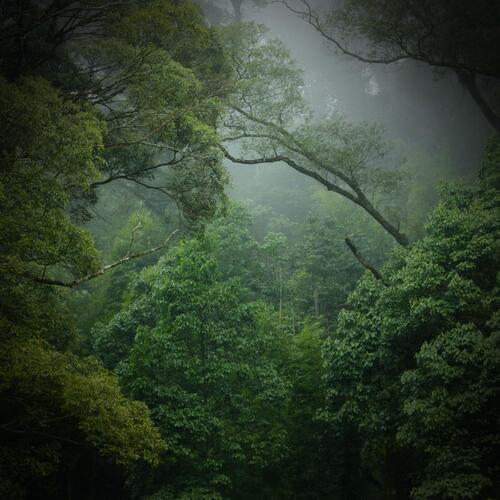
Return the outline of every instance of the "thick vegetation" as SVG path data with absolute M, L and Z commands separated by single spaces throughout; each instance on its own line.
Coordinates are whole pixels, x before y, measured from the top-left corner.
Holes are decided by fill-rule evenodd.
M 450 157 L 406 143 L 406 165 L 398 164 L 377 124 L 355 123 L 331 111 L 318 115 L 308 104 L 302 75 L 283 44 L 269 39 L 262 27 L 243 23 L 208 26 L 199 8 L 188 3 L 160 0 L 125 3 L 96 0 L 89 2 L 3 2 L 0 62 L 0 497 L 8 499 L 402 499 L 491 499 L 499 494 L 500 335 L 499 324 L 500 142 L 491 138 L 477 179 L 469 184 L 450 182 L 436 189 L 437 172 L 453 171 Z M 307 8 L 299 13 L 337 47 L 337 30 L 347 38 L 357 35 L 372 46 L 371 54 L 343 52 L 373 63 L 412 58 L 456 72 L 494 128 L 497 115 L 493 97 L 479 94 L 475 79 L 497 78 L 496 62 L 485 48 L 480 54 L 472 50 L 470 20 L 489 29 L 498 11 L 480 3 L 467 15 L 452 16 L 453 26 L 438 20 L 451 13 L 449 1 L 407 5 L 403 2 L 346 2 L 337 17 L 322 18 Z M 253 169 L 268 166 L 228 194 L 228 161 Z M 454 43 L 444 43 L 457 25 L 462 30 Z M 439 29 L 426 36 L 429 19 L 435 19 Z M 233 1 L 234 15 L 241 18 L 241 1 Z M 483 46 L 492 32 L 479 38 Z

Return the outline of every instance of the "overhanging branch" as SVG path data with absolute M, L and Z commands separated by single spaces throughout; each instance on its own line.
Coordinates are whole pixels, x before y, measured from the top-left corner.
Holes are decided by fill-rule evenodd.
M 319 16 L 312 8 L 308 0 L 301 0 L 305 10 L 297 9 L 290 5 L 289 0 L 274 0 L 279 3 L 283 3 L 289 10 L 305 20 L 326 40 L 334 46 L 343 54 L 366 64 L 380 64 L 387 65 L 402 61 L 411 60 L 424 63 L 432 67 L 454 71 L 475 102 L 486 119 L 496 130 L 500 132 L 500 117 L 492 108 L 482 95 L 477 85 L 476 74 L 498 80 L 500 76 L 498 71 L 489 71 L 485 68 L 480 68 L 469 65 L 461 61 L 443 58 L 433 58 L 420 49 L 422 41 L 426 35 L 418 41 L 418 51 L 411 51 L 405 46 L 401 53 L 385 57 L 373 57 L 352 51 L 334 35 L 330 34 L 321 22 Z
M 477 76 L 474 72 L 455 70 L 455 72 L 459 80 L 469 93 L 480 110 L 489 123 L 493 127 L 498 131 L 500 131 L 500 116 L 496 114 L 484 98 L 479 89 L 477 83 Z
M 289 157 L 282 155 L 277 155 L 270 157 L 265 157 L 250 159 L 239 158 L 232 155 L 223 146 L 219 145 L 219 149 L 223 152 L 225 157 L 234 163 L 249 165 L 255 165 L 269 163 L 277 163 L 282 162 L 287 164 L 298 172 L 314 179 L 327 188 L 327 190 L 335 192 L 347 198 L 356 203 L 358 203 L 356 198 L 353 194 L 346 190 L 329 181 L 318 173 L 312 170 L 303 167 Z
M 24 276 L 33 281 L 41 284 L 65 287 L 68 288 L 73 288 L 77 286 L 100 276 L 112 269 L 124 263 L 150 254 L 165 248 L 173 237 L 178 232 L 177 228 L 169 235 L 163 244 L 157 246 L 144 251 L 128 255 L 108 265 L 104 266 L 97 271 L 72 281 L 66 281 L 36 276 L 29 274 L 25 274 Z
M 408 246 L 409 242 L 407 236 L 399 231 L 399 229 L 389 222 L 372 204 L 357 185 L 348 184 L 355 193 L 354 194 L 340 187 L 315 171 L 306 168 L 300 165 L 292 159 L 284 155 L 277 155 L 270 157 L 265 157 L 249 159 L 239 158 L 234 156 L 225 148 L 219 144 L 219 148 L 223 153 L 225 157 L 234 163 L 248 165 L 256 165 L 260 164 L 284 162 L 298 172 L 316 180 L 318 182 L 325 186 L 327 190 L 334 192 L 348 199 L 365 210 L 373 218 L 402 246 Z M 312 157 L 311 161 L 315 160 Z

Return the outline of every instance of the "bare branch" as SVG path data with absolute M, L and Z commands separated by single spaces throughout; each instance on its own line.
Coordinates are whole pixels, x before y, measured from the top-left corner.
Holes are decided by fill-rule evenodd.
M 345 238 L 345 242 L 355 257 L 362 266 L 366 269 L 370 271 L 376 280 L 380 280 L 384 284 L 386 284 L 380 272 L 372 265 L 361 255 L 356 247 L 353 243 L 349 238 Z
M 169 235 L 163 244 L 157 246 L 144 251 L 133 254 L 128 254 L 121 259 L 103 267 L 97 271 L 89 274 L 83 277 L 69 282 L 60 280 L 34 276 L 30 274 L 25 274 L 24 276 L 29 279 L 38 283 L 49 285 L 66 287 L 67 288 L 73 288 L 81 284 L 91 280 L 104 274 L 108 271 L 126 262 L 145 256 L 162 249 L 168 246 L 169 242 L 178 231 L 177 228 Z

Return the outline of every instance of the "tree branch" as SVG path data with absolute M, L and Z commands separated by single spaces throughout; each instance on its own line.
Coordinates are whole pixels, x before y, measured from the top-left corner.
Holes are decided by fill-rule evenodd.
M 130 180 L 136 182 L 134 176 L 140 176 L 148 172 L 159 169 L 166 166 L 172 166 L 177 164 L 184 160 L 183 158 L 177 159 L 174 157 L 171 161 L 165 162 L 147 167 L 127 174 L 128 173 L 117 172 L 102 180 L 96 181 L 90 184 L 90 188 L 93 189 L 99 186 L 108 184 L 114 181 L 119 180 Z
M 81 278 L 76 279 L 72 281 L 66 281 L 42 277 L 34 276 L 30 274 L 25 274 L 24 276 L 38 283 L 47 285 L 60 286 L 68 288 L 73 288 L 79 285 L 102 275 L 108 271 L 124 263 L 150 254 L 166 247 L 171 239 L 179 231 L 176 229 L 169 235 L 163 244 L 157 246 L 144 251 L 133 254 L 128 254 L 121 259 L 103 267 L 97 271 L 89 274 Z
M 335 192 L 347 198 L 356 203 L 357 203 L 356 197 L 351 193 L 332 183 L 316 172 L 301 166 L 289 157 L 282 155 L 276 155 L 268 158 L 262 157 L 263 158 L 246 159 L 235 157 L 228 152 L 223 146 L 219 145 L 219 149 L 223 152 L 225 157 L 234 163 L 249 165 L 255 165 L 269 163 L 274 163 L 283 162 L 287 164 L 295 170 L 305 175 L 314 179 L 327 188 L 327 190 Z
M 355 257 L 358 261 L 363 267 L 371 272 L 375 279 L 380 281 L 386 285 L 386 283 L 383 278 L 380 272 L 372 265 L 361 255 L 356 247 L 353 243 L 349 238 L 345 238 L 345 242 Z
M 305 5 L 305 10 L 296 9 L 289 4 L 287 0 L 275 0 L 279 3 L 283 3 L 289 10 L 302 18 L 316 30 L 323 38 L 331 43 L 343 54 L 367 64 L 381 64 L 388 65 L 399 61 L 412 60 L 427 64 L 432 67 L 446 69 L 454 71 L 477 105 L 485 118 L 496 130 L 500 132 L 500 118 L 482 96 L 477 86 L 476 79 L 477 74 L 496 79 L 500 78 L 498 71 L 490 71 L 465 64 L 459 61 L 455 61 L 444 58 L 434 58 L 421 50 L 422 40 L 431 34 L 428 33 L 418 40 L 419 52 L 409 50 L 407 46 L 400 46 L 402 53 L 387 57 L 370 57 L 351 51 L 334 36 L 327 32 L 320 20 L 318 14 L 314 11 L 307 0 L 300 0 Z
M 454 70 L 459 80 L 469 93 L 480 110 L 492 127 L 499 131 L 500 131 L 500 116 L 495 113 L 481 94 L 477 85 L 477 76 L 475 72 L 456 70 Z
M 235 157 L 228 152 L 222 145 L 218 145 L 225 157 L 234 163 L 248 165 L 256 165 L 260 164 L 284 162 L 298 172 L 316 180 L 318 182 L 325 186 L 328 191 L 334 192 L 348 199 L 363 209 L 372 217 L 402 246 L 408 246 L 409 242 L 408 237 L 386 219 L 370 202 L 358 186 L 354 185 L 348 184 L 356 194 L 351 193 L 325 178 L 317 172 L 303 167 L 287 156 L 281 155 L 277 155 L 270 157 L 266 157 L 250 159 L 246 159 Z M 309 158 L 304 154 L 307 159 L 314 162 L 314 157 Z M 320 167 L 324 168 L 321 163 Z

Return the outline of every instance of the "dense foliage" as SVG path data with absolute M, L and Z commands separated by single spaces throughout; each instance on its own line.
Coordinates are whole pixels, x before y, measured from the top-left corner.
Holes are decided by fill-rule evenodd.
M 13 500 L 50 499 L 206 499 L 491 499 L 498 496 L 500 443 L 499 218 L 500 142 L 491 139 L 478 178 L 470 183 L 449 182 L 437 188 L 438 179 L 453 177 L 454 165 L 445 145 L 438 152 L 402 138 L 394 154 L 377 123 L 353 123 L 330 108 L 318 114 L 308 102 L 307 85 L 284 43 L 270 39 L 263 26 L 228 21 L 242 16 L 242 0 L 232 0 L 233 14 L 208 6 L 205 13 L 191 3 L 168 0 L 63 2 L 22 2 L 6 1 L 1 5 L 0 95 L 0 497 Z M 493 91 L 486 101 L 476 85 L 478 78 L 497 79 L 497 61 L 491 54 L 497 8 L 483 2 L 455 15 L 450 2 L 355 1 L 344 2 L 336 18 L 318 16 L 305 1 L 299 13 L 335 46 L 356 36 L 373 49 L 349 54 L 367 61 L 413 59 L 456 72 L 491 124 L 496 118 Z M 246 172 L 233 170 L 232 188 L 226 161 L 245 166 Z M 474 27 L 485 25 L 484 37 L 473 37 Z
M 127 7 L 107 2 L 79 6 L 31 3 L 17 7 L 9 2 L 2 7 L 6 19 L 15 15 L 20 22 L 3 24 L 0 88 L 1 174 L 0 182 L 1 236 L 1 378 L 1 496 L 9 499 L 37 493 L 52 498 L 59 495 L 106 495 L 105 490 L 94 492 L 103 464 L 157 463 L 165 444 L 150 417 L 150 409 L 143 403 L 125 398 L 115 375 L 104 369 L 96 359 L 85 356 L 65 296 L 57 287 L 70 287 L 100 273 L 102 266 L 90 232 L 78 225 L 89 216 L 90 203 L 95 202 L 97 187 L 119 179 L 145 184 L 160 167 L 182 168 L 172 181 L 168 181 L 169 171 L 162 172 L 169 187 L 162 187 L 190 218 L 208 215 L 221 200 L 225 175 L 214 154 L 204 164 L 192 162 L 191 149 L 206 155 L 214 136 L 213 127 L 218 105 L 203 92 L 211 83 L 211 75 L 221 76 L 212 35 L 195 8 L 166 3 Z M 157 30 L 140 31 L 140 21 L 147 24 L 157 16 L 161 22 Z
M 499 238 L 498 145 L 489 152 L 480 187 L 448 186 L 427 225 L 425 236 L 408 251 L 398 251 L 384 269 L 386 285 L 381 285 L 366 275 L 349 299 L 349 309 L 341 313 L 337 332 L 326 343 L 328 394 L 328 418 L 339 432 L 355 432 L 359 440 L 359 467 L 365 468 L 376 480 L 382 497 L 400 498 L 411 493 L 414 498 L 468 498 L 491 497 L 498 491 L 498 445 L 497 412 L 499 401 L 500 350 L 498 324 L 498 276 Z
M 130 343 L 117 367 L 126 389 L 131 395 L 144 401 L 152 408 L 155 422 L 169 444 L 163 466 L 155 472 L 152 487 L 161 491 L 154 497 L 177 498 L 195 490 L 253 498 L 257 494 L 260 482 L 254 483 L 256 474 L 280 459 L 284 452 L 284 431 L 282 417 L 286 395 L 286 385 L 275 359 L 277 348 L 286 341 L 268 317 L 271 313 L 263 305 L 252 301 L 237 278 L 226 276 L 214 256 L 211 242 L 203 237 L 183 244 L 152 268 L 148 268 L 143 278 L 135 284 L 131 307 L 114 318 L 108 327 L 94 332 L 94 345 L 107 347 L 105 353 L 117 353 L 112 340 L 123 342 L 125 325 Z M 144 322 L 145 317 L 150 319 L 148 327 Z

